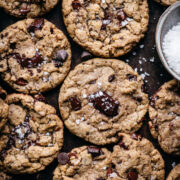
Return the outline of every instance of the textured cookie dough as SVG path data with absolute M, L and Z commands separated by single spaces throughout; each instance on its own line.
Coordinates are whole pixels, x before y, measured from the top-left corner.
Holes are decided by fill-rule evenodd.
M 6 100 L 9 106 L 8 121 L 6 125 L 1 133 L 0 140 L 0 168 L 3 167 L 4 171 L 14 174 L 29 173 L 27 174 L 35 173 L 42 170 L 47 166 L 57 157 L 58 153 L 61 148 L 63 144 L 63 126 L 62 122 L 56 114 L 56 110 L 49 105 L 35 99 L 28 95 L 18 94 L 13 94 L 7 96 Z
M 114 146 L 112 154 L 102 147 L 102 149 L 95 147 L 86 147 L 86 146 L 74 149 L 69 153 L 60 153 L 58 157 L 59 163 L 58 167 L 55 169 L 54 174 L 53 180 L 113 180 L 111 179 L 118 180 L 150 180 L 154 179 L 159 180 L 163 180 L 165 175 L 164 168 L 164 162 L 160 154 L 153 146 L 151 142 L 144 138 L 140 136 L 135 134 L 131 135 L 120 133 L 119 135 L 121 139 L 118 145 Z
M 148 7 L 147 0 L 64 0 L 62 5 L 63 11 L 64 21 L 68 31 L 73 40 L 86 49 L 95 55 L 105 57 L 117 57 L 125 54 L 129 52 L 144 36 L 144 34 L 147 30 L 149 18 L 149 11 Z
M 64 79 L 70 69 L 71 57 L 71 52 L 70 45 L 67 39 L 63 33 L 51 23 L 41 18 L 39 19 L 27 19 L 16 23 L 8 27 L 0 33 L 0 73 L 2 78 L 17 91 L 25 93 L 32 93 L 32 94 L 49 90 L 55 87 L 61 83 Z
M 162 149 L 167 153 L 175 155 L 180 155 L 180 87 L 178 87 L 178 82 L 175 80 L 171 80 L 160 87 L 160 88 L 151 98 L 151 100 L 149 110 L 149 115 L 151 120 L 149 121 L 149 125 L 152 136 L 156 139 L 158 139 L 158 141 Z
M 4 101 L 6 97 L 7 94 L 5 90 L 3 90 L 0 86 L 0 130 L 1 130 L 3 126 L 4 126 L 7 121 L 8 111 L 9 107 L 8 106 Z
M 8 175 L 3 172 L 0 172 L 0 180 L 12 180 L 12 177 Z
M 72 150 L 72 151 L 68 153 L 64 153 L 64 152 L 60 153 L 58 157 L 59 164 L 57 168 L 55 169 L 54 173 L 53 180 L 91 180 L 98 179 L 102 178 L 106 174 L 108 166 L 110 167 L 111 163 L 111 157 L 110 159 L 111 154 L 107 149 L 103 148 L 99 148 L 92 146 L 85 146 L 77 148 L 76 148 Z
M 170 173 L 167 178 L 167 180 L 179 180 L 180 178 L 180 164 L 179 164 L 175 166 Z
M 169 6 L 173 4 L 179 0 L 154 0 L 157 2 L 165 6 Z
M 118 132 L 131 133 L 135 132 L 142 126 L 144 118 L 148 108 L 148 96 L 142 91 L 143 87 L 143 80 L 129 65 L 119 60 L 107 59 L 100 59 L 93 59 L 78 65 L 69 74 L 61 88 L 59 98 L 59 106 L 62 117 L 67 128 L 74 134 L 88 141 L 98 145 L 102 145 L 117 142 L 119 138 L 117 137 Z
M 17 17 L 34 17 L 41 16 L 48 12 L 55 7 L 55 5 L 60 1 L 58 0 L 0 0 L 0 7 L 4 8 L 4 9 L 7 13 Z

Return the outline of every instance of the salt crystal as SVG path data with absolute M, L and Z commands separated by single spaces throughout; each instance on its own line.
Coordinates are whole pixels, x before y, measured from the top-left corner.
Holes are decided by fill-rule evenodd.
M 139 64 L 142 64 L 142 62 L 143 61 L 139 60 Z
M 87 95 L 85 94 L 83 94 L 83 98 L 87 98 Z
M 78 120 L 80 119 L 76 120 L 76 124 L 80 124 L 80 120 Z
M 143 44 L 139 46 L 141 49 L 145 47 L 144 46 Z
M 172 165 L 172 167 L 175 167 L 176 166 L 176 162 L 173 162 Z
M 154 62 L 155 58 L 153 57 L 151 57 L 150 60 L 150 62 Z
M 180 21 L 176 26 L 172 26 L 174 27 L 168 31 L 163 40 L 162 47 L 163 47 L 163 51 L 167 60 L 168 63 L 170 67 L 171 68 L 178 74 L 180 75 L 180 43 Z
M 109 174 L 109 177 L 113 178 L 117 177 L 117 175 L 114 171 L 113 173 Z
M 134 50 L 132 53 L 135 57 L 136 53 Z

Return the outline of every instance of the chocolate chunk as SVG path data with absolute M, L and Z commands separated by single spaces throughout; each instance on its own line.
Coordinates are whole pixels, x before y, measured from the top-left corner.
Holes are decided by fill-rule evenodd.
M 89 153 L 94 157 L 102 155 L 104 153 L 100 150 L 102 149 L 100 148 L 89 146 L 88 148 L 87 146 L 88 153 Z
M 61 153 L 59 153 L 58 157 L 58 161 L 60 165 L 64 165 L 68 163 L 69 161 L 69 157 L 67 153 L 63 152 Z
M 99 177 L 101 178 L 96 178 L 96 180 L 107 180 L 105 178 Z
M 93 57 L 92 54 L 86 51 L 83 51 L 82 55 L 81 53 L 81 60 L 84 61 L 91 59 Z
M 115 75 L 110 75 L 108 78 L 109 83 L 110 82 L 113 82 L 115 79 Z
M 28 14 L 26 13 L 28 13 L 32 10 L 30 8 L 26 8 L 26 9 L 23 8 L 19 10 L 20 14 L 24 16 Z
M 106 176 L 108 177 L 111 173 L 112 175 L 112 171 L 113 172 L 111 167 L 108 167 Z
M 20 78 L 14 83 L 20 86 L 26 86 L 28 83 L 29 82 L 23 79 L 24 78 Z
M 137 140 L 142 140 L 142 136 L 139 134 L 135 134 L 134 132 L 131 136 L 132 139 Z
M 13 58 L 17 59 L 18 63 L 24 68 L 35 68 L 43 62 L 44 60 L 41 55 L 40 55 L 37 51 L 35 55 L 31 60 L 30 58 L 26 58 L 24 54 L 22 57 L 18 54 L 14 54 L 13 57 Z
M 140 97 L 136 96 L 133 96 L 133 99 L 141 103 L 142 101 L 142 97 L 138 96 Z
M 73 8 L 77 10 L 79 10 L 82 6 L 80 2 L 78 1 L 80 0 L 74 0 L 72 3 Z
M 34 96 L 34 98 L 35 100 L 40 101 L 46 103 L 48 103 L 48 100 L 40 93 Z
M 137 81 L 137 76 L 136 75 L 128 74 L 126 76 L 129 81 Z
M 14 42 L 15 43 L 10 43 L 10 48 L 14 50 L 15 48 L 16 50 L 16 43 Z
M 89 84 L 95 84 L 96 82 L 96 80 L 93 80 L 88 83 Z
M 62 63 L 66 61 L 68 57 L 68 53 L 64 50 L 59 50 L 56 55 L 56 59 L 53 60 L 55 64 L 55 67 L 59 67 L 58 68 L 62 66 L 64 64 Z
M 138 179 L 138 175 L 136 171 L 134 170 L 130 170 L 127 175 L 128 179 L 129 180 L 137 180 Z
M 119 145 L 119 146 L 124 149 L 127 150 L 129 149 L 127 145 L 126 146 L 124 142 L 121 142 L 117 144 Z
M 100 91 L 96 92 L 98 93 L 93 94 L 88 97 L 90 103 L 93 103 L 94 108 L 98 110 L 104 114 L 108 116 L 111 116 L 112 117 L 117 115 L 118 113 L 118 111 L 119 103 L 112 98 L 111 96 L 104 92 Z
M 37 18 L 39 19 L 34 19 L 36 20 L 32 23 L 30 25 L 27 30 L 29 31 L 27 32 L 33 33 L 37 30 L 41 30 L 44 24 L 44 19 L 42 18 Z
M 71 97 L 70 99 L 69 97 L 69 102 L 70 100 L 72 110 L 77 111 L 81 109 L 81 102 L 79 98 L 75 97 Z
M 119 11 L 118 9 L 117 18 L 120 22 L 120 23 L 125 20 L 127 16 L 126 15 L 122 9 L 120 9 Z
M 158 98 L 160 97 L 155 95 L 151 97 L 150 106 L 153 106 L 151 107 L 155 108 L 156 100 L 160 99 Z
M 36 176 L 36 180 L 45 180 L 47 175 L 45 174 L 37 174 Z

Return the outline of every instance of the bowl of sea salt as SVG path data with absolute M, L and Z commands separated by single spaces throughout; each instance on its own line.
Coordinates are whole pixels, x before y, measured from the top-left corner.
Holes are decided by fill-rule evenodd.
M 178 1 L 178 2 L 169 7 L 162 15 L 159 20 L 156 30 L 156 48 L 160 58 L 164 66 L 171 75 L 175 78 L 180 81 L 180 1 Z

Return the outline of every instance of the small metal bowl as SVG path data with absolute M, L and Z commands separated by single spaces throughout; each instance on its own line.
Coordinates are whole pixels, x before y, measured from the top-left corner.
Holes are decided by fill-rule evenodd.
M 171 75 L 175 78 L 180 81 L 180 75 L 179 75 L 171 68 L 170 67 L 165 57 L 165 55 L 162 48 L 162 44 L 164 37 L 169 30 L 175 25 L 177 25 L 178 22 L 180 22 L 180 1 L 178 1 L 178 2 L 174 4 L 168 8 L 167 9 L 161 16 L 158 22 L 156 29 L 156 48 L 160 58 L 164 66 Z

